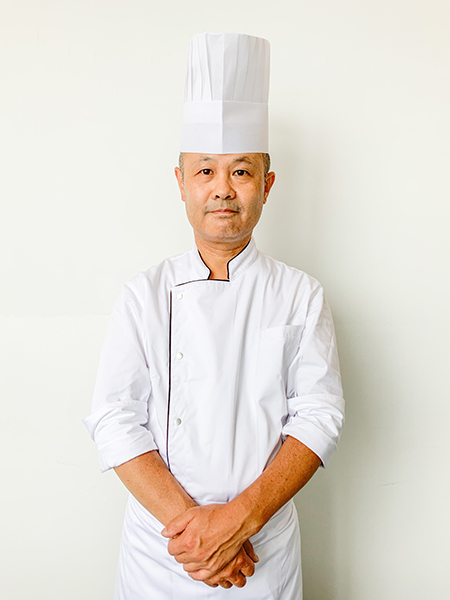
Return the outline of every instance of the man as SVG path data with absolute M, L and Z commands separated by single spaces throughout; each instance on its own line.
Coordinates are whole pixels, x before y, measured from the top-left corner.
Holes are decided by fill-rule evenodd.
M 102 471 L 113 467 L 131 493 L 125 518 L 116 588 L 116 600 L 236 598 L 243 600 L 298 600 L 302 598 L 299 531 L 293 496 L 334 453 L 343 420 L 343 400 L 332 320 L 321 286 L 308 275 L 259 253 L 251 236 L 274 182 L 267 153 L 268 41 L 238 34 L 202 34 L 191 39 L 182 150 L 176 176 L 196 242 L 192 251 L 166 260 L 129 280 L 116 303 L 103 347 L 92 413 L 85 423 L 98 445 Z

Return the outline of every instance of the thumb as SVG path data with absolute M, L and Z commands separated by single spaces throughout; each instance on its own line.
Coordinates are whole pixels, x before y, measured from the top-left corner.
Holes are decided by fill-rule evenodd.
M 178 535 L 184 531 L 190 521 L 192 520 L 193 516 L 188 514 L 188 511 L 176 517 L 166 525 L 166 526 L 161 532 L 162 536 L 168 538 L 172 538 Z

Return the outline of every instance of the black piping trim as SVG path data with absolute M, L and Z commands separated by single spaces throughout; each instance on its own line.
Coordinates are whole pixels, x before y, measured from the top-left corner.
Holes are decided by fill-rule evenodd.
M 171 390 L 172 366 L 172 290 L 170 290 L 169 315 L 169 371 L 168 394 L 167 414 L 166 437 L 166 456 L 168 468 L 170 472 L 169 446 L 170 418 Z M 200 257 L 203 263 L 209 271 L 209 275 L 207 279 L 192 280 L 175 285 L 174 287 L 178 287 L 192 283 L 204 281 L 217 281 L 230 282 L 229 269 L 229 264 L 249 246 L 251 239 L 250 239 L 246 246 L 234 257 L 227 262 L 227 271 L 228 279 L 225 280 L 221 279 L 210 279 L 211 271 L 202 258 L 201 253 L 197 250 Z
M 227 280 L 219 280 L 203 279 L 200 279 L 196 280 L 192 280 L 177 284 L 173 287 L 178 287 L 184 285 L 186 285 L 192 283 L 208 281 L 229 281 Z
M 208 266 L 203 259 L 203 258 L 199 250 L 197 248 L 198 255 L 199 253 L 200 258 L 205 266 L 208 270 L 209 271 L 208 280 L 210 279 L 212 273 L 210 268 Z
M 169 371 L 168 394 L 167 415 L 166 438 L 166 454 L 167 466 L 170 472 L 169 447 L 169 436 L 170 414 L 171 392 L 171 387 L 172 351 L 172 290 L 170 290 L 169 317 Z
M 231 262 L 237 258 L 242 252 L 244 252 L 249 245 L 251 241 L 252 238 L 251 237 L 249 241 L 246 245 L 238 254 L 228 261 L 227 266 L 227 272 L 228 280 L 230 280 L 229 270 L 229 266 Z
M 196 281 L 208 281 L 206 280 L 215 281 L 230 281 L 229 267 L 230 263 L 234 260 L 247 249 L 252 240 L 252 238 L 251 237 L 249 241 L 246 245 L 238 254 L 228 261 L 227 266 L 227 275 L 228 279 L 225 280 L 221 279 L 210 279 L 211 275 L 211 270 L 205 262 L 199 250 L 197 249 L 200 258 L 205 266 L 208 270 L 209 271 L 209 275 L 207 279 L 193 280 Z M 193 281 L 188 281 L 190 282 L 186 282 L 186 283 L 190 283 Z M 177 284 L 180 285 L 185 285 L 183 284 Z

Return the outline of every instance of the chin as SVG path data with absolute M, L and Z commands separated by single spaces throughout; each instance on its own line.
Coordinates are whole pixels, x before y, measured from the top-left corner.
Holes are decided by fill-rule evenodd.
M 212 242 L 219 243 L 238 243 L 244 240 L 248 237 L 248 234 L 244 234 L 236 232 L 227 232 L 225 233 L 223 232 L 219 234 L 214 235 L 210 235 L 208 239 Z

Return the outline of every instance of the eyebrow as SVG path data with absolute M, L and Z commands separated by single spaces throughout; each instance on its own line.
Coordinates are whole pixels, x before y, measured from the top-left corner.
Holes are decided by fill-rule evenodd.
M 232 161 L 233 163 L 234 164 L 243 162 L 247 164 L 253 165 L 254 163 L 255 162 L 248 157 L 246 156 L 241 156 L 239 157 L 238 157 Z
M 244 155 L 233 159 L 232 164 L 242 163 L 242 162 L 253 166 L 254 162 L 250 157 Z M 217 161 L 213 157 L 207 156 L 203 156 L 198 159 L 197 159 L 196 163 L 213 162 Z
M 196 163 L 209 162 L 214 161 L 214 159 L 212 157 L 208 156 L 203 156 L 201 157 L 195 161 Z

